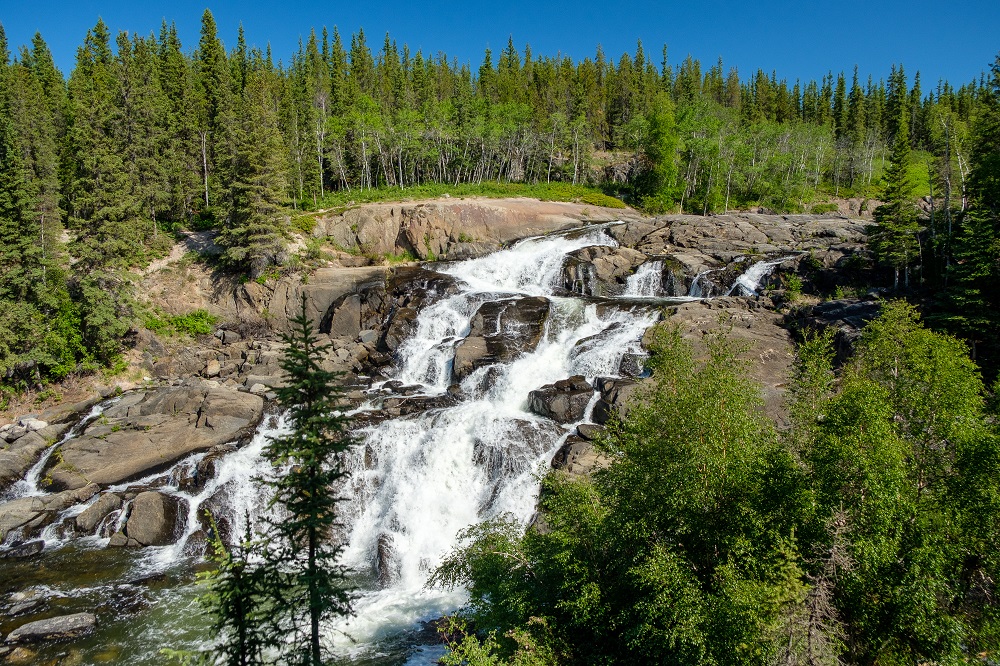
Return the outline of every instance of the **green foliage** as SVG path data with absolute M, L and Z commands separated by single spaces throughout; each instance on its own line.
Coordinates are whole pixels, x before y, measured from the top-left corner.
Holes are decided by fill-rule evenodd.
M 279 470 L 265 481 L 274 494 L 270 504 L 280 509 L 280 517 L 269 522 L 265 569 L 269 598 L 273 599 L 273 616 L 292 630 L 294 639 L 283 646 L 283 661 L 320 666 L 323 662 L 323 649 L 320 643 L 320 623 L 332 617 L 351 614 L 351 594 L 346 584 L 345 569 L 337 562 L 344 547 L 334 539 L 334 529 L 339 525 L 336 508 L 343 499 L 331 489 L 347 475 L 343 457 L 352 443 L 347 419 L 342 412 L 342 392 L 338 387 L 339 375 L 320 368 L 324 348 L 319 346 L 303 298 L 301 314 L 292 321 L 292 331 L 283 337 L 288 346 L 281 365 L 288 379 L 285 387 L 277 389 L 279 401 L 287 407 L 286 417 L 290 428 L 289 434 L 271 440 L 263 453 Z
M 218 321 L 217 317 L 202 309 L 197 309 L 182 315 L 166 315 L 161 312 L 148 312 L 142 318 L 143 325 L 149 330 L 161 335 L 185 335 L 189 336 L 208 335 L 212 333 Z
M 835 212 L 839 210 L 837 204 L 833 203 L 825 203 L 821 203 L 813 204 L 810 208 L 810 212 L 813 214 L 820 214 L 832 212 Z
M 267 597 L 269 586 L 274 582 L 266 580 L 267 570 L 259 564 L 266 544 L 253 535 L 250 528 L 250 516 L 246 516 L 247 528 L 239 543 L 228 548 L 222 540 L 214 518 L 206 511 L 211 527 L 208 560 L 214 565 L 213 569 L 199 573 L 199 583 L 207 588 L 198 599 L 210 619 L 210 628 L 215 640 L 211 650 L 199 655 L 178 655 L 186 658 L 186 663 L 223 664 L 227 666 L 246 666 L 266 663 L 264 651 L 276 648 L 279 643 L 274 640 L 282 634 L 280 628 L 275 625 Z
M 791 428 L 780 437 L 760 409 L 759 390 L 744 378 L 734 347 L 721 338 L 708 340 L 703 362 L 674 330 L 659 328 L 651 351 L 655 384 L 608 430 L 600 443 L 611 464 L 584 480 L 555 472 L 543 481 L 540 522 L 523 534 L 517 522 L 501 518 L 466 530 L 462 544 L 435 573 L 434 583 L 468 585 L 471 602 L 465 611 L 479 631 L 475 637 L 460 633 L 451 639 L 450 663 L 510 664 L 525 656 L 518 635 L 532 638 L 530 654 L 559 663 L 741 664 L 754 663 L 962 663 L 1000 649 L 998 606 L 986 591 L 996 574 L 1000 515 L 1000 438 L 984 410 L 982 382 L 961 341 L 924 329 L 911 306 L 889 302 L 857 343 L 857 353 L 837 379 L 833 373 L 833 334 L 809 335 L 801 344 L 790 394 Z
M 784 275 L 784 285 L 786 296 L 790 302 L 796 302 L 802 295 L 803 282 L 801 277 L 794 273 L 789 273 Z

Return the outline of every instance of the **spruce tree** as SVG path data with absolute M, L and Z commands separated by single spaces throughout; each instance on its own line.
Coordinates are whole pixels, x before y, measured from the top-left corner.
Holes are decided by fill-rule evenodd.
M 879 262 L 892 268 L 894 276 L 894 289 L 899 289 L 899 275 L 901 268 L 905 275 L 905 285 L 909 287 L 909 267 L 917 254 L 919 229 L 916 207 L 913 200 L 913 187 L 909 178 L 910 154 L 910 145 L 908 132 L 907 111 L 901 110 L 898 119 L 898 123 L 890 160 L 885 173 L 885 184 L 883 194 L 884 203 L 874 211 L 874 218 L 878 225 L 870 231 L 869 242 Z
M 345 583 L 345 569 L 337 563 L 344 546 L 335 541 L 334 531 L 340 526 L 337 508 L 343 498 L 337 494 L 337 486 L 347 475 L 343 459 L 352 443 L 337 373 L 326 371 L 320 365 L 325 346 L 320 346 L 311 321 L 307 318 L 304 298 L 301 312 L 291 323 L 291 332 L 282 337 L 288 346 L 281 365 L 287 377 L 286 386 L 277 390 L 279 400 L 286 408 L 290 434 L 270 440 L 264 454 L 280 471 L 266 481 L 274 492 L 271 504 L 280 508 L 280 517 L 270 522 L 270 543 L 266 553 L 269 580 L 276 600 L 275 615 L 292 623 L 295 639 L 285 645 L 287 662 L 320 666 L 323 662 L 323 647 L 320 641 L 320 623 L 326 620 L 351 613 L 351 595 Z
M 209 663 L 230 666 L 248 666 L 266 663 L 265 651 L 277 647 L 280 631 L 275 628 L 267 601 L 266 568 L 261 565 L 264 543 L 253 533 L 247 515 L 247 528 L 239 543 L 229 547 L 222 541 L 214 519 L 209 513 L 213 536 L 209 544 L 208 559 L 216 568 L 198 575 L 207 586 L 207 591 L 198 598 L 210 618 L 210 630 L 216 638 L 214 645 L 203 655 L 209 658 Z
M 269 267 L 282 264 L 285 257 L 284 237 L 290 221 L 284 205 L 286 189 L 285 152 L 276 109 L 274 84 L 266 72 L 254 71 L 249 74 L 247 85 L 235 116 L 229 121 L 225 168 L 228 184 L 226 203 L 227 213 L 218 242 L 226 248 L 224 258 L 231 265 L 254 278 L 264 274 Z

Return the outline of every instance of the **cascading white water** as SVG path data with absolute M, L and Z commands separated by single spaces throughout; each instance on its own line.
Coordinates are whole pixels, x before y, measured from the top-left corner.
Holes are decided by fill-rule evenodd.
M 776 266 L 795 258 L 794 255 L 773 260 L 756 262 L 740 276 L 736 280 L 727 292 L 726 296 L 734 294 L 746 296 L 755 296 L 760 285 L 761 280 L 772 272 Z
M 652 298 L 660 296 L 663 277 L 663 262 L 659 260 L 647 262 L 639 266 L 635 273 L 628 278 L 623 296 L 637 298 Z
M 600 231 L 567 238 L 559 236 L 528 240 L 489 256 L 445 267 L 440 270 L 459 279 L 460 292 L 423 308 L 416 323 L 416 334 L 399 349 L 400 381 L 424 383 L 427 393 L 441 392 L 449 386 L 455 341 L 467 333 L 478 305 L 501 296 L 547 296 L 551 305 L 543 336 L 535 349 L 510 362 L 476 370 L 462 381 L 459 404 L 382 422 L 362 431 L 363 443 L 354 459 L 351 484 L 353 498 L 346 517 L 351 529 L 344 561 L 350 567 L 375 574 L 382 588 L 365 593 L 357 604 L 357 617 L 331 628 L 330 636 L 350 635 L 358 644 L 339 641 L 345 651 L 454 609 L 465 600 L 462 591 L 427 590 L 425 584 L 430 572 L 455 545 L 459 530 L 498 514 L 512 514 L 526 525 L 537 501 L 537 473 L 546 467 L 560 444 L 572 430 L 526 411 L 529 391 L 573 375 L 617 375 L 625 353 L 641 353 L 638 341 L 658 315 L 645 309 L 601 308 L 578 299 L 554 296 L 566 254 L 582 247 L 615 243 Z
M 702 278 L 717 269 L 712 269 L 699 272 L 692 281 L 692 282 L 689 288 L 688 297 L 693 298 L 704 298 L 711 295 L 711 287 L 707 294 L 702 284 Z
M 3 501 L 27 497 L 43 496 L 47 492 L 39 487 L 43 472 L 49 460 L 56 450 L 65 442 L 77 436 L 84 428 L 101 415 L 106 407 L 114 403 L 115 398 L 107 402 L 97 404 L 60 439 L 46 450 L 41 457 L 29 470 L 23 479 L 16 482 L 12 485 L 5 496 Z

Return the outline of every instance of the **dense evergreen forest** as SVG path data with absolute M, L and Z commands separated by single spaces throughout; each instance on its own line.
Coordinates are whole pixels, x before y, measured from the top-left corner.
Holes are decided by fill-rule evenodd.
M 495 57 L 488 49 L 478 69 L 437 54 L 412 53 L 388 37 L 374 50 L 361 30 L 346 43 L 337 31 L 312 34 L 286 64 L 246 43 L 241 29 L 235 48 L 226 51 L 206 10 L 198 45 L 185 51 L 173 26 L 164 23 L 158 35 L 112 35 L 101 20 L 87 33 L 68 79 L 57 68 L 41 35 L 12 55 L 0 28 L 0 300 L 7 315 L 0 323 L 0 372 L 8 383 L 25 385 L 114 361 L 135 311 L 129 272 L 166 250 L 177 227 L 217 227 L 227 267 L 255 278 L 287 260 L 284 241 L 294 210 L 317 209 L 335 195 L 429 184 L 564 183 L 594 185 L 652 213 L 682 210 L 702 214 L 759 206 L 776 211 L 829 211 L 828 197 L 860 197 L 886 201 L 872 251 L 899 287 L 937 287 L 938 320 L 975 342 L 989 342 L 997 319 L 997 223 L 1000 206 L 1000 68 L 958 87 L 943 81 L 927 85 L 895 66 L 885 80 L 861 79 L 856 70 L 794 84 L 762 71 L 746 77 L 718 62 L 707 69 L 690 57 L 673 67 L 664 49 L 658 64 L 640 45 L 616 60 L 601 52 L 580 61 L 516 50 L 513 40 Z

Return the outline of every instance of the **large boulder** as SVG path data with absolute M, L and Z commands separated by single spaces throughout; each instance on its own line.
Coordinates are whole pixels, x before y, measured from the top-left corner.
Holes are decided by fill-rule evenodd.
M 184 385 L 129 395 L 121 402 L 108 409 L 78 437 L 68 441 L 60 447 L 60 455 L 48 471 L 54 489 L 80 488 L 91 482 L 105 486 L 117 484 L 169 468 L 184 456 L 249 436 L 260 420 L 263 410 L 263 399 L 259 396 L 218 387 L 214 382 L 192 380 Z
M 605 424 L 616 414 L 620 417 L 627 416 L 629 403 L 636 392 L 643 384 L 631 379 L 597 378 L 595 382 L 595 386 L 601 395 L 594 408 L 591 419 L 598 424 Z
M 593 395 L 593 388 L 583 376 L 578 375 L 542 387 L 529 393 L 529 408 L 532 412 L 552 419 L 560 423 L 571 423 L 579 421 L 584 417 L 587 407 Z
M 121 509 L 122 505 L 122 499 L 116 493 L 104 493 L 92 504 L 79 515 L 75 518 L 76 529 L 87 534 L 93 534 L 100 523 L 110 514 Z
M 94 614 L 85 612 L 55 617 L 28 623 L 17 628 L 8 635 L 6 639 L 7 644 L 25 643 L 47 641 L 56 641 L 74 639 L 91 634 L 96 629 L 97 619 Z
M 533 352 L 540 341 L 549 311 L 549 301 L 541 296 L 487 302 L 481 305 L 471 320 L 469 335 L 457 345 L 453 372 L 456 379 L 460 381 L 480 367 L 512 360 L 525 353 Z
M 128 539 L 128 545 L 151 546 L 166 545 L 175 542 L 179 516 L 182 508 L 187 504 L 180 499 L 155 491 L 147 491 L 138 494 L 133 500 L 125 529 L 125 535 Z

